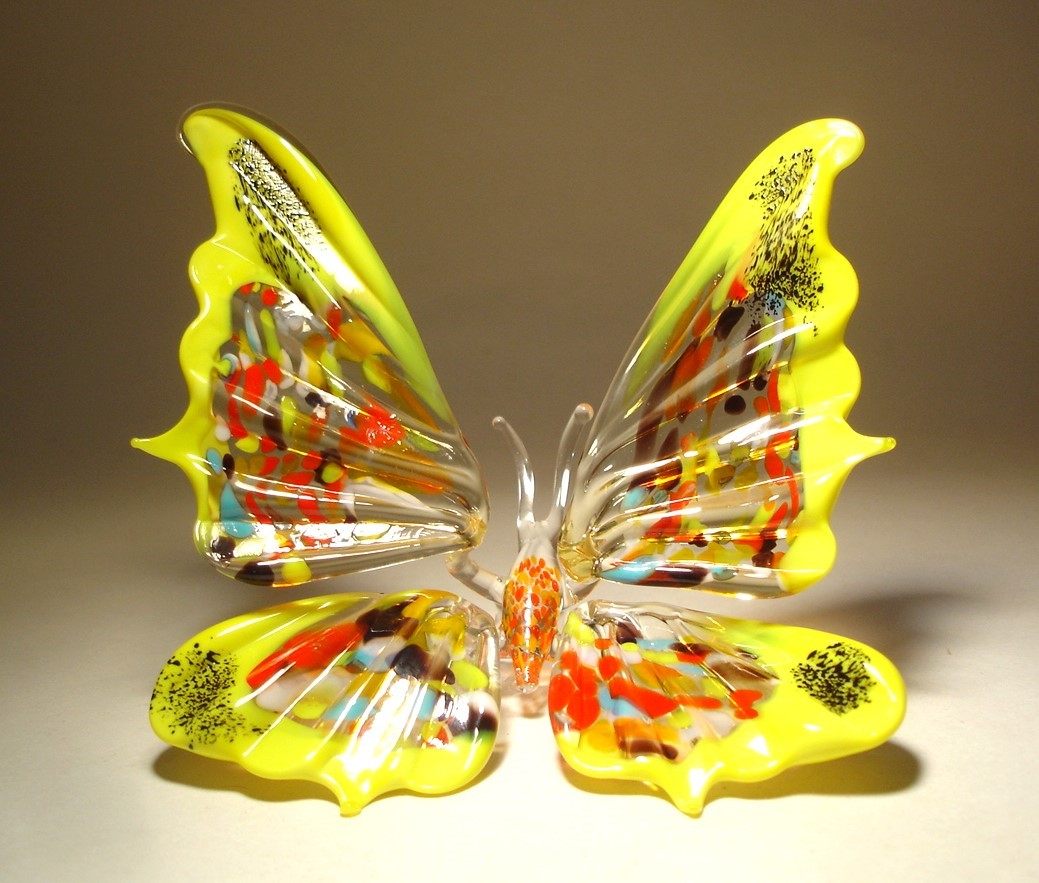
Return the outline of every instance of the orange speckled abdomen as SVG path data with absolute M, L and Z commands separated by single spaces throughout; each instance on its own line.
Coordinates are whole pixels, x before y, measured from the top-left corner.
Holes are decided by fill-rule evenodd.
M 528 691 L 537 687 L 543 662 L 549 655 L 556 632 L 560 605 L 560 574 L 557 566 L 540 556 L 530 555 L 520 558 L 510 575 L 506 585 L 503 602 L 502 624 L 507 650 L 513 660 L 517 689 Z

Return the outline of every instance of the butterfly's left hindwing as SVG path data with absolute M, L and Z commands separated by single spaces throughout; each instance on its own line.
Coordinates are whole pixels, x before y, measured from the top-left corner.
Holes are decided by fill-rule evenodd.
M 763 152 L 736 183 L 673 278 L 636 339 L 597 414 L 587 451 L 577 470 L 573 500 L 563 530 L 561 557 L 571 575 L 580 580 L 600 577 L 621 582 L 698 588 L 754 596 L 776 596 L 801 590 L 828 570 L 835 554 L 828 516 L 845 475 L 857 461 L 890 445 L 890 441 L 859 436 L 844 421 L 860 387 L 857 366 L 843 342 L 843 331 L 858 295 L 854 270 L 829 242 L 825 223 L 835 174 L 858 155 L 862 141 L 858 129 L 844 121 L 824 120 L 794 129 Z
M 458 789 L 477 775 L 489 759 L 498 727 L 497 637 L 495 623 L 479 609 L 445 592 L 419 591 L 387 596 L 352 594 L 306 599 L 226 621 L 191 639 L 173 655 L 158 677 L 151 705 L 151 725 L 164 741 L 209 757 L 235 761 L 251 772 L 267 778 L 310 780 L 333 790 L 344 814 L 353 814 L 379 795 L 399 788 L 432 795 Z
M 571 611 L 560 641 L 559 661 L 549 686 L 549 708 L 558 746 L 570 767 L 592 777 L 643 781 L 662 788 L 682 811 L 698 815 L 711 784 L 723 781 L 755 781 L 773 776 L 790 766 L 840 757 L 880 745 L 895 731 L 904 713 L 904 692 L 900 676 L 888 660 L 874 650 L 849 639 L 807 629 L 712 616 L 662 604 L 631 605 L 592 600 Z
M 217 233 L 194 253 L 190 270 L 202 310 L 182 341 L 181 360 L 189 384 L 190 404 L 180 423 L 164 436 L 138 444 L 180 465 L 192 480 L 198 500 L 196 542 L 200 552 L 222 571 L 250 582 L 284 585 L 470 547 L 481 540 L 488 514 L 483 477 L 442 393 L 415 328 L 397 290 L 360 226 L 317 166 L 285 134 L 240 113 L 215 106 L 191 112 L 183 126 L 185 141 L 205 169 L 216 215 Z

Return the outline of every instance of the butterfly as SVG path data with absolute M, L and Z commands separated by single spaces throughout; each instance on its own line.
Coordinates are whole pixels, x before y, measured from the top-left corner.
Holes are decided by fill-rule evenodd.
M 499 724 L 500 660 L 519 691 L 535 691 L 546 677 L 549 720 L 565 762 L 586 776 L 634 780 L 662 789 L 682 812 L 698 815 L 712 783 L 761 780 L 791 765 L 835 758 L 883 743 L 905 713 L 899 672 L 880 653 L 851 639 L 812 630 L 705 614 L 657 600 L 664 585 L 755 599 L 798 593 L 827 572 L 836 553 L 828 515 L 851 467 L 894 443 L 857 434 L 844 421 L 859 390 L 858 369 L 842 335 L 858 293 L 854 270 L 829 242 L 825 226 L 834 177 L 862 151 L 860 130 L 839 119 L 806 123 L 778 139 L 738 179 L 649 314 L 598 408 L 576 407 L 561 439 L 551 511 L 535 518 L 533 473 L 522 443 L 507 422 L 496 420 L 515 452 L 519 487 L 519 551 L 512 572 L 501 578 L 472 559 L 488 522 L 487 485 L 430 365 L 419 334 L 389 274 L 345 202 L 303 148 L 276 126 L 238 109 L 204 105 L 184 118 L 183 140 L 206 172 L 217 232 L 196 250 L 189 268 L 201 310 L 182 340 L 181 360 L 190 393 L 187 411 L 171 431 L 133 444 L 182 467 L 197 494 L 196 548 L 220 571 L 250 583 L 283 587 L 441 554 L 457 580 L 491 602 L 499 617 L 452 591 L 351 592 L 310 598 L 233 618 L 192 637 L 170 658 L 157 679 L 150 710 L 153 729 L 166 742 L 211 757 L 232 760 L 259 776 L 311 780 L 331 788 L 347 816 L 386 792 L 445 793 L 471 782 L 490 758 Z M 639 604 L 590 596 L 600 579 L 641 588 Z

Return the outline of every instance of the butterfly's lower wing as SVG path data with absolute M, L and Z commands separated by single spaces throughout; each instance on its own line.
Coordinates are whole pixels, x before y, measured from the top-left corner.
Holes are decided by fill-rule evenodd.
M 202 309 L 181 342 L 181 362 L 189 386 L 190 405 L 178 425 L 164 435 L 136 444 L 179 465 L 192 481 L 198 501 L 196 543 L 201 553 L 223 572 L 250 582 L 284 585 L 470 547 L 481 540 L 488 515 L 483 476 L 441 391 L 415 327 L 390 276 L 352 213 L 317 165 L 287 134 L 246 114 L 223 107 L 203 107 L 189 114 L 182 125 L 185 142 L 205 169 L 216 217 L 216 234 L 196 250 L 189 269 Z
M 828 760 L 869 749 L 882 743 L 897 729 L 905 710 L 904 688 L 896 668 L 878 652 L 855 641 L 809 629 L 713 616 L 663 604 L 634 605 L 590 600 L 571 611 L 562 634 L 558 662 L 549 685 L 549 708 L 559 750 L 571 768 L 592 777 L 646 782 L 663 790 L 684 813 L 700 814 L 708 789 L 718 781 L 760 781 L 795 765 Z
M 497 628 L 485 612 L 449 593 L 417 590 L 393 595 L 346 594 L 300 600 L 223 622 L 189 640 L 168 660 L 157 681 L 151 704 L 151 725 L 167 743 L 213 758 L 235 761 L 252 773 L 268 778 L 310 780 L 333 790 L 345 815 L 354 814 L 380 794 L 401 789 L 432 795 L 454 790 L 472 780 L 489 760 L 498 727 Z
M 827 572 L 835 554 L 828 516 L 846 474 L 859 460 L 890 446 L 890 440 L 860 437 L 844 421 L 860 389 L 857 364 L 843 342 L 843 332 L 858 295 L 854 270 L 828 239 L 826 224 L 834 177 L 861 152 L 862 134 L 850 122 L 823 120 L 796 128 L 766 149 L 738 180 L 674 276 L 632 346 L 597 413 L 587 451 L 579 463 L 561 542 L 561 559 L 572 577 L 582 581 L 599 577 L 628 583 L 690 587 L 757 597 L 779 596 L 801 590 Z

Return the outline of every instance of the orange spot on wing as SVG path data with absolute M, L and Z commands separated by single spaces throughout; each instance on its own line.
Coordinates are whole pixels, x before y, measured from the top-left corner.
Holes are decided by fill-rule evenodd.
M 763 695 L 761 692 L 754 690 L 736 690 L 729 693 L 729 698 L 735 709 L 734 716 L 738 719 L 752 719 L 758 716 L 758 711 L 752 707 L 754 702 L 759 701 Z
M 270 380 L 276 384 L 280 384 L 284 376 L 280 365 L 274 359 L 268 358 L 263 361 L 262 366 L 264 373 Z
M 329 308 L 326 314 L 326 323 L 333 336 L 338 337 L 343 314 L 343 310 L 339 304 L 333 303 Z
M 305 632 L 292 638 L 252 669 L 246 679 L 251 688 L 257 688 L 287 667 L 296 666 L 309 669 L 325 667 L 337 657 L 357 644 L 364 635 L 363 628 L 353 621 L 315 632 Z
M 611 680 L 608 685 L 611 698 L 623 698 L 652 718 L 664 716 L 679 707 L 677 701 L 670 697 L 649 689 L 637 686 L 625 678 L 618 677 Z
M 319 507 L 317 495 L 309 488 L 301 488 L 298 494 L 297 503 L 300 511 L 307 520 L 311 522 L 326 522 L 328 519 L 324 516 Z
M 713 710 L 721 708 L 723 703 L 717 698 L 705 696 L 699 696 L 686 695 L 677 697 L 677 701 L 680 705 L 707 710 Z
M 616 657 L 610 656 L 602 656 L 598 663 L 598 672 L 603 679 L 608 681 L 620 670 L 621 662 Z
M 774 368 L 770 373 L 768 382 L 767 391 L 769 409 L 773 413 L 780 413 L 781 409 L 781 403 L 779 393 L 779 378 L 780 372 Z

